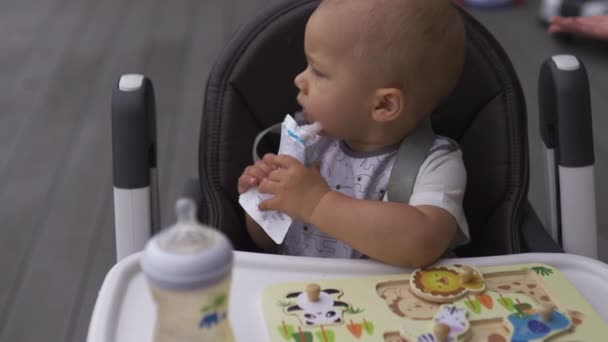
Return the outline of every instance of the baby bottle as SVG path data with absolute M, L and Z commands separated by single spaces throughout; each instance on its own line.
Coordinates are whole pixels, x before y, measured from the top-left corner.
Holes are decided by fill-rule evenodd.
M 146 244 L 141 260 L 141 267 L 146 276 L 153 299 L 156 305 L 156 320 L 154 334 L 154 342 L 170 342 L 235 341 L 228 319 L 228 302 L 233 256 L 232 246 L 226 237 L 217 230 L 200 224 L 196 219 L 194 202 L 188 199 L 179 199 L 176 204 L 177 222 L 155 236 Z

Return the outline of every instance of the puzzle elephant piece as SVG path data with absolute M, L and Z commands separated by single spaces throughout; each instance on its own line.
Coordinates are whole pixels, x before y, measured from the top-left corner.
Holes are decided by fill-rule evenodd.
M 343 313 L 350 305 L 337 299 L 341 295 L 341 291 L 334 289 L 323 289 L 317 284 L 307 284 L 303 292 L 291 292 L 286 295 L 286 299 L 291 299 L 295 298 L 295 304 L 286 307 L 284 312 L 296 314 L 302 321 L 306 326 L 312 326 L 338 324 L 344 323 L 342 317 Z

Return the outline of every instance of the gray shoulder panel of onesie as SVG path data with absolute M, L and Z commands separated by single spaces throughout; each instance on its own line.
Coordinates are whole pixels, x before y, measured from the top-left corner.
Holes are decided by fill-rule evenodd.
M 460 145 L 454 140 L 448 137 L 447 137 L 442 136 L 438 137 L 435 143 L 429 151 L 429 155 L 430 155 L 438 151 L 445 150 L 449 152 L 453 152 L 460 149 Z

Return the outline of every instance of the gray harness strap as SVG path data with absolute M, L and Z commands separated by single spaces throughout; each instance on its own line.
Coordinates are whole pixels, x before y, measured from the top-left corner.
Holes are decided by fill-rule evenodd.
M 387 196 L 390 201 L 404 203 L 408 203 L 411 196 L 417 175 L 422 164 L 426 158 L 435 138 L 429 119 L 419 123 L 415 130 L 412 132 L 401 141 L 389 179 L 387 192 Z
M 404 203 L 408 203 L 414 186 L 417 175 L 422 164 L 426 158 L 435 138 L 429 119 L 419 123 L 418 127 L 401 141 L 389 179 L 387 195 L 390 201 Z M 253 158 L 254 162 L 261 159 L 257 152 L 258 145 L 262 138 L 270 133 L 280 134 L 282 123 L 278 123 L 267 128 L 258 134 L 254 140 L 253 151 Z

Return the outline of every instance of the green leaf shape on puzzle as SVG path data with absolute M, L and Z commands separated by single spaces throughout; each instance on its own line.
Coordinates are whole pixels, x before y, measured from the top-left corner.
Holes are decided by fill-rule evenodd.
M 321 342 L 334 342 L 335 340 L 335 336 L 334 331 L 330 330 L 322 329 L 324 330 L 320 330 L 316 331 L 315 335 L 317 336 L 317 340 Z
M 356 324 L 352 322 L 352 320 L 351 319 L 350 324 L 347 325 L 347 328 L 351 334 L 357 338 L 360 338 L 362 334 L 362 328 L 361 324 Z
M 227 303 L 227 295 L 223 294 L 225 295 L 221 295 L 215 298 L 212 305 L 216 308 L 218 308 L 222 306 Z
M 553 274 L 554 271 L 552 269 L 541 266 L 537 266 L 535 267 L 531 267 L 530 269 L 536 273 L 541 276 L 548 276 L 552 274 Z
M 532 306 L 528 303 L 520 303 L 514 305 L 514 308 L 517 312 L 518 313 L 522 315 L 527 315 L 532 308 Z
M 311 332 L 305 331 L 301 331 L 294 333 L 292 336 L 294 342 L 313 342 L 313 336 Z
M 465 302 L 466 307 L 471 311 L 477 314 L 480 314 L 482 309 L 480 304 L 477 300 L 473 300 L 468 297 L 467 298 Z
M 278 330 L 281 335 L 284 339 L 288 341 L 290 338 L 295 332 L 295 330 L 293 326 L 289 324 L 282 324 L 278 326 Z
M 364 309 L 358 308 L 352 307 L 354 306 L 349 306 L 348 308 L 344 310 L 344 313 L 347 314 L 356 314 L 360 313 L 364 311 Z
M 364 330 L 365 330 L 368 335 L 372 335 L 374 331 L 374 324 L 371 322 L 364 320 L 363 321 L 362 325 Z
M 502 298 L 498 299 L 498 303 L 504 307 L 504 308 L 510 312 L 511 312 L 515 311 L 514 304 L 513 300 L 511 298 L 507 297 L 500 297 Z
M 293 301 L 278 300 L 277 303 L 278 306 L 283 308 L 288 307 L 289 307 L 295 304 L 295 302 Z

